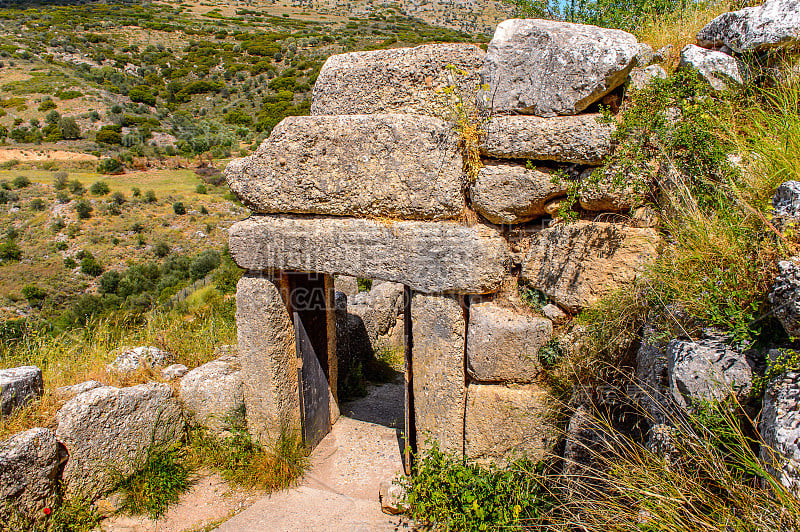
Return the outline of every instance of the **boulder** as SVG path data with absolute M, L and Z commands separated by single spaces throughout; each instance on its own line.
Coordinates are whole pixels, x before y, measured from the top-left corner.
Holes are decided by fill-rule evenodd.
M 179 379 L 188 373 L 189 371 L 188 367 L 184 365 L 180 364 L 173 364 L 161 370 L 161 375 L 163 379 L 169 381 Z
M 232 226 L 229 233 L 230 251 L 236 263 L 247 270 L 260 271 L 276 269 L 317 272 L 331 274 L 344 273 L 367 279 L 381 279 L 404 284 L 419 292 L 432 293 L 452 292 L 476 294 L 493 292 L 499 289 L 508 259 L 506 242 L 496 229 L 482 225 L 470 227 L 452 222 L 383 221 L 342 218 L 270 216 L 253 216 Z
M 423 45 L 418 47 L 354 52 L 330 56 L 324 64 L 315 82 L 311 107 L 311 115 L 345 115 L 391 113 L 423 115 L 445 117 L 453 106 L 442 89 L 452 86 L 468 98 L 474 91 L 479 82 L 478 72 L 483 63 L 484 52 L 476 46 L 469 44 L 448 43 Z
M 667 359 L 667 374 L 671 396 L 677 404 L 686 407 L 691 406 L 696 400 L 720 401 L 728 397 L 732 393 L 744 402 L 752 387 L 753 369 L 746 353 L 735 349 L 728 345 L 723 337 L 711 335 L 697 341 L 673 340 L 667 345 L 666 353 Z
M 350 342 L 353 355 L 362 360 L 370 358 L 382 348 L 388 346 L 403 347 L 403 331 L 401 315 L 403 308 L 403 298 L 404 288 L 402 284 L 396 283 L 374 281 L 370 291 L 361 292 L 352 298 L 353 303 L 347 306 Z
M 546 214 L 545 205 L 554 198 L 564 196 L 566 192 L 566 183 L 557 180 L 551 171 L 547 169 L 542 170 L 530 168 L 523 164 L 487 161 L 481 168 L 475 182 L 470 187 L 470 196 L 473 208 L 490 222 L 497 224 L 517 224 L 526 222 Z
M 195 420 L 212 432 L 220 434 L 230 429 L 232 420 L 243 413 L 244 405 L 244 397 L 242 376 L 239 362 L 236 357 L 225 357 L 205 364 L 187 373 L 181 380 L 179 395 L 186 409 Z
M 334 280 L 335 286 L 335 290 L 344 294 L 348 297 L 352 297 L 359 293 L 358 281 L 356 277 L 344 275 L 337 275 Z
M 483 382 L 498 382 L 529 383 L 535 381 L 542 369 L 538 356 L 539 349 L 551 340 L 552 334 L 552 323 L 549 319 L 516 312 L 510 309 L 502 307 L 493 302 L 484 302 L 470 304 L 467 340 L 467 371 L 475 380 Z
M 535 461 L 542 459 L 556 441 L 556 430 L 546 420 L 554 411 L 548 395 L 544 388 L 534 385 L 508 387 L 508 386 L 471 383 L 468 387 L 467 396 L 465 427 L 465 454 L 467 458 L 481 462 L 500 461 L 516 456 L 524 455 Z
M 580 177 L 582 184 L 579 190 L 578 197 L 580 206 L 587 211 L 598 212 L 616 212 L 629 210 L 642 204 L 649 190 L 649 179 L 644 169 L 619 170 L 613 165 L 608 168 L 585 170 Z
M 573 115 L 579 113 L 625 82 L 631 69 L 636 66 L 639 44 L 634 36 L 622 31 L 556 21 L 525 19 L 510 19 L 499 24 L 488 49 L 481 75 L 482 83 L 488 85 L 481 97 L 484 106 L 496 112 L 515 112 L 545 117 L 560 115 Z
M 113 362 L 108 366 L 110 370 L 117 372 L 130 372 L 142 369 L 151 369 L 157 367 L 164 367 L 170 365 L 173 360 L 173 356 L 169 353 L 156 347 L 143 347 L 125 348 L 118 354 Z
M 43 379 L 41 369 L 35 366 L 19 366 L 21 367 L 9 368 L 0 370 L 0 416 L 7 416 L 11 414 L 14 409 L 25 405 L 30 401 L 41 396 L 43 392 Z
M 91 380 L 73 385 L 59 387 L 54 391 L 54 395 L 57 400 L 63 401 L 67 401 L 80 394 L 103 386 L 103 384 L 97 381 Z
M 466 326 L 463 309 L 457 296 L 431 295 L 415 293 L 411 304 L 412 324 L 412 334 L 414 339 L 413 380 L 414 410 L 419 449 L 424 449 L 433 441 L 438 442 L 440 449 L 461 456 L 464 451 L 464 409 L 466 393 L 464 366 L 465 338 Z
M 557 223 L 533 235 L 529 251 L 523 260 L 521 279 L 552 298 L 561 307 L 573 314 L 594 303 L 608 293 L 633 281 L 642 268 L 656 257 L 659 238 L 655 230 L 636 228 L 601 222 L 578 221 L 574 223 Z
M 73 398 L 58 411 L 56 437 L 66 448 L 69 458 L 63 472 L 63 483 L 66 497 L 83 497 L 92 500 L 110 491 L 121 477 L 130 475 L 143 465 L 150 450 L 176 442 L 182 437 L 185 425 L 181 408 L 169 384 L 151 383 L 124 388 L 105 386 L 88 391 Z
M 564 322 L 568 317 L 568 315 L 556 305 L 551 303 L 542 307 L 542 312 L 545 317 L 554 323 L 558 324 Z
M 379 487 L 379 496 L 382 512 L 392 515 L 400 514 L 409 510 L 409 505 L 405 502 L 407 497 L 405 488 L 401 485 L 392 481 L 383 481 Z
M 791 371 L 774 379 L 768 386 L 764 395 L 760 426 L 760 432 L 765 444 L 761 449 L 761 457 L 770 472 L 787 488 L 796 494 L 800 489 L 800 425 L 800 414 L 797 409 L 800 402 L 800 372 Z
M 30 520 L 36 520 L 44 517 L 43 509 L 54 505 L 58 499 L 57 491 L 58 471 L 62 457 L 55 434 L 52 430 L 44 428 L 34 428 L 13 436 L 7 440 L 0 442 L 0 521 L 8 523 L 14 517 Z
M 738 53 L 755 52 L 794 45 L 800 37 L 800 7 L 796 0 L 767 0 L 762 6 L 748 7 L 737 11 L 724 13 L 713 20 L 700 30 L 696 37 L 699 45 L 708 48 L 725 47 Z
M 690 44 L 684 47 L 681 52 L 680 67 L 696 70 L 715 90 L 720 91 L 726 90 L 732 82 L 741 85 L 746 77 L 743 65 L 735 58 L 722 52 L 710 50 Z
M 799 258 L 795 256 L 792 260 L 778 261 L 778 273 L 771 291 L 768 295 L 768 299 L 772 306 L 773 315 L 778 319 L 789 336 L 793 338 L 800 338 L 800 268 L 798 264 Z
M 451 125 L 436 118 L 414 115 L 383 114 L 379 115 L 317 116 L 296 116 L 284 118 L 253 155 L 231 161 L 224 171 L 231 190 L 255 213 L 319 214 L 341 216 L 387 217 L 410 219 L 445 219 L 458 217 L 464 210 L 462 163 L 457 136 Z
M 517 115 L 492 117 L 485 127 L 486 133 L 482 138 L 480 149 L 484 156 L 511 159 L 525 159 L 596 165 L 602 163 L 603 159 L 611 153 L 611 137 L 614 130 L 613 125 L 603 122 L 600 114 L 585 114 L 587 115 L 545 118 Z
M 258 441 L 266 446 L 274 443 L 284 429 L 293 429 L 300 426 L 300 413 L 298 383 L 298 366 L 293 321 L 283 300 L 277 282 L 250 271 L 244 274 L 237 284 L 236 305 L 237 332 L 247 425 L 249 433 Z
M 668 76 L 666 71 L 659 65 L 651 65 L 646 67 L 633 69 L 630 74 L 630 87 L 633 89 L 644 89 L 653 79 L 666 79 Z
M 772 199 L 773 212 L 774 217 L 789 218 L 797 220 L 800 216 L 800 181 L 788 181 L 779 185 Z

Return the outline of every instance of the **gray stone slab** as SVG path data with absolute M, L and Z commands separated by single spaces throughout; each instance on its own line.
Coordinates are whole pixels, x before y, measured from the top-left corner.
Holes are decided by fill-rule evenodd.
M 442 89 L 455 85 L 462 94 L 474 93 L 479 81 L 479 73 L 485 53 L 473 44 L 448 43 L 423 45 L 417 47 L 355 52 L 333 55 L 326 60 L 315 83 L 311 108 L 311 115 L 330 115 L 396 113 L 425 115 L 442 117 L 448 115 L 452 106 Z M 458 70 L 458 75 L 449 68 L 449 64 Z
M 461 456 L 464 448 L 464 414 L 466 391 L 464 363 L 466 324 L 463 310 L 457 296 L 430 295 L 415 293 L 412 299 L 412 333 L 414 341 L 412 366 L 415 421 L 419 448 L 425 449 L 431 441 L 436 441 L 441 449 Z
M 254 271 L 279 269 L 338 274 L 403 283 L 417 291 L 428 293 L 491 293 L 499 288 L 507 263 L 507 243 L 496 229 L 481 225 L 470 227 L 453 222 L 379 221 L 363 219 L 277 216 L 254 216 L 231 226 L 228 246 L 234 259 L 242 268 Z
M 395 114 L 375 115 L 319 116 L 288 117 L 279 124 L 253 155 L 231 161 L 225 169 L 226 178 L 233 192 L 256 213 L 288 213 L 400 218 L 407 219 L 448 219 L 458 217 L 464 210 L 462 159 L 458 146 L 458 138 L 451 124 L 432 117 Z

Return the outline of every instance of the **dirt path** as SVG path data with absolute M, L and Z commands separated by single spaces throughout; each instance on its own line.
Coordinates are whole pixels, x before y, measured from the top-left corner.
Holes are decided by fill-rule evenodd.
M 21 162 L 62 161 L 97 161 L 99 157 L 89 154 L 59 150 L 42 150 L 20 149 L 0 149 L 0 163 L 4 163 L 13 160 L 17 160 Z

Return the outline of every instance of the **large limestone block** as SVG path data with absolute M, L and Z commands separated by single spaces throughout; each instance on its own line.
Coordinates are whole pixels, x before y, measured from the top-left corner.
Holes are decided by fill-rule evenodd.
M 549 319 L 516 312 L 492 302 L 472 303 L 469 312 L 469 323 L 467 339 L 467 368 L 470 375 L 476 380 L 486 382 L 506 382 L 527 383 L 534 382 L 541 370 L 538 355 L 539 349 L 552 338 L 552 323 Z
M 454 85 L 462 94 L 467 95 L 474 92 L 479 82 L 478 72 L 483 64 L 484 52 L 474 45 L 449 43 L 423 45 L 418 47 L 356 52 L 334 55 L 328 58 L 320 71 L 314 87 L 311 109 L 311 115 L 332 115 L 394 113 L 445 116 L 450 106 L 442 89 Z M 454 75 L 447 65 L 451 65 L 464 74 Z
M 746 353 L 736 349 L 729 345 L 724 337 L 710 336 L 696 341 L 672 340 L 666 348 L 668 380 L 671 394 L 677 404 L 688 407 L 699 401 L 722 401 L 733 393 L 740 401 L 745 402 L 751 390 L 754 373 Z
M 361 219 L 275 216 L 255 216 L 232 225 L 229 234 L 229 247 L 234 260 L 243 268 L 253 271 L 277 269 L 353 275 L 361 278 L 385 280 L 404 284 L 417 291 L 428 293 L 456 292 L 477 294 L 494 292 L 499 288 L 507 260 L 507 244 L 496 229 L 481 225 L 470 227 L 451 222 L 379 221 Z
M 464 414 L 466 391 L 464 368 L 466 322 L 461 305 L 457 296 L 429 295 L 415 293 L 411 303 L 413 347 L 413 387 L 415 419 L 419 448 L 426 448 L 429 440 L 438 442 L 439 448 L 462 456 L 464 448 Z
M 581 174 L 580 179 L 582 183 L 578 193 L 579 206 L 588 211 L 599 212 L 615 212 L 629 210 L 642 204 L 648 194 L 651 180 L 646 168 L 624 169 L 612 165 L 610 168 L 587 169 Z
M 551 200 L 566 195 L 566 183 L 555 179 L 553 173 L 547 169 L 528 168 L 525 164 L 487 161 L 481 168 L 475 182 L 469 187 L 472 204 L 476 211 L 489 221 L 496 224 L 517 224 L 526 222 L 546 214 L 545 207 Z
M 795 0 L 768 0 L 760 6 L 745 8 L 739 11 L 723 13 L 708 24 L 697 34 L 698 45 L 705 47 L 726 47 L 736 52 L 741 53 L 750 51 L 757 52 L 773 48 L 787 47 L 796 43 L 800 37 L 800 4 Z
M 481 151 L 486 156 L 500 158 L 541 160 L 592 165 L 600 164 L 611 151 L 611 137 L 614 129 L 611 124 L 603 123 L 599 114 L 585 114 L 587 115 L 545 118 L 517 115 L 493 117 L 486 126 L 486 134 L 481 143 Z
M 276 127 L 253 155 L 229 162 L 224 173 L 232 191 L 256 213 L 298 213 L 346 216 L 389 217 L 412 219 L 444 219 L 457 217 L 464 209 L 462 165 L 456 133 L 448 123 L 432 117 L 394 114 L 377 115 L 315 116 L 287 117 Z
M 43 378 L 41 369 L 35 366 L 19 366 L 21 367 L 9 368 L 0 370 L 0 417 L 10 415 L 14 409 L 25 405 L 30 401 L 42 395 L 43 391 Z
M 54 505 L 57 500 L 58 469 L 60 464 L 60 454 L 54 431 L 44 428 L 34 428 L 15 435 L 0 443 L 0 522 L 7 522 L 12 511 L 26 519 L 44 519 L 43 509 Z
M 465 454 L 467 458 L 482 461 L 496 461 L 509 458 L 513 455 L 525 455 L 534 460 L 542 459 L 556 437 L 556 431 L 547 421 L 548 415 L 552 412 L 548 394 L 544 389 L 536 385 L 516 386 L 511 387 L 499 385 L 469 384 L 467 395 L 465 429 Z
M 709 83 L 714 90 L 725 91 L 733 81 L 733 85 L 742 84 L 746 75 L 743 65 L 735 58 L 722 52 L 709 50 L 690 44 L 682 48 L 679 67 L 696 70 L 699 75 Z
M 467 334 L 467 371 L 476 380 L 486 382 L 507 382 L 528 383 L 534 381 L 542 369 L 539 360 L 539 349 L 553 337 L 553 323 L 546 318 L 519 313 L 491 302 L 470 304 L 469 311 L 469 328 Z
M 764 395 L 760 428 L 760 432 L 765 444 L 761 449 L 761 457 L 770 472 L 779 479 L 784 486 L 796 494 L 800 491 L 800 436 L 800 413 L 797 408 L 800 403 L 800 373 L 791 371 L 774 379 L 768 386 Z
M 66 497 L 81 496 L 93 500 L 114 488 L 114 483 L 120 476 L 130 475 L 145 462 L 149 448 L 171 444 L 182 436 L 185 425 L 181 408 L 169 384 L 151 383 L 124 388 L 105 386 L 78 395 L 64 405 L 57 413 L 56 437 L 66 448 L 70 457 L 62 474 Z
M 180 385 L 180 397 L 189 413 L 199 422 L 213 432 L 221 433 L 231 428 L 231 423 L 241 412 L 244 406 L 243 384 L 240 365 L 237 357 L 227 356 L 202 365 L 187 373 L 182 379 Z
M 251 435 L 263 444 L 270 444 L 280 435 L 282 429 L 297 430 L 300 426 L 300 414 L 298 388 L 298 368 L 293 323 L 276 283 L 255 273 L 247 273 L 238 281 L 236 298 L 237 304 L 236 318 L 239 351 L 248 429 Z
M 788 335 L 793 338 L 800 338 L 800 264 L 800 257 L 793 257 L 792 260 L 778 261 L 778 274 L 775 278 L 775 282 L 768 296 L 775 316 L 780 321 Z
M 563 223 L 552 225 L 534 236 L 529 250 L 523 262 L 522 279 L 554 299 L 562 307 L 571 312 L 576 312 L 596 302 L 604 295 L 633 281 L 640 269 L 655 258 L 659 239 L 656 230 L 628 227 L 610 223 L 580 221 L 573 223 Z
M 497 112 L 516 112 L 544 117 L 577 114 L 625 82 L 631 69 L 637 65 L 638 43 L 634 36 L 622 31 L 556 21 L 525 19 L 511 19 L 500 23 L 489 45 L 484 66 L 481 72 L 482 83 L 488 85 L 488 90 L 482 92 L 482 100 L 485 106 Z

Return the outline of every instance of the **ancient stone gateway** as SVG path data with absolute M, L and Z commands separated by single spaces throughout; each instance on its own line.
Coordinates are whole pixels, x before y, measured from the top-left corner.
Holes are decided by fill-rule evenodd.
M 579 172 L 599 163 L 610 150 L 610 126 L 597 122 L 596 115 L 554 116 L 552 112 L 575 115 L 623 83 L 635 62 L 635 38 L 622 32 L 594 28 L 578 32 L 589 43 L 598 31 L 606 48 L 618 41 L 617 51 L 595 50 L 588 61 L 558 66 L 576 71 L 548 83 L 581 85 L 580 105 L 567 108 L 549 106 L 543 116 L 496 117 L 483 125 L 482 155 L 492 158 L 472 183 L 466 177 L 447 86 L 475 101 L 481 74 L 493 90 L 514 91 L 530 77 L 515 48 L 514 25 L 504 23 L 501 46 L 490 45 L 488 55 L 473 45 L 450 44 L 332 56 L 322 68 L 313 93 L 312 116 L 286 118 L 251 156 L 230 162 L 225 172 L 230 187 L 255 213 L 230 229 L 230 251 L 236 262 L 247 271 L 237 287 L 237 320 L 248 424 L 251 434 L 267 443 L 284 429 L 302 426 L 305 440 L 314 446 L 338 418 L 335 274 L 402 283 L 405 287 L 404 306 L 407 398 L 406 436 L 421 447 L 434 440 L 446 450 L 475 459 L 500 459 L 512 451 L 541 457 L 556 434 L 546 421 L 552 404 L 540 380 L 539 350 L 553 338 L 553 321 L 520 303 L 515 291 L 520 277 L 567 312 L 574 312 L 634 277 L 640 265 L 655 254 L 656 233 L 651 229 L 588 221 L 547 225 L 548 205 L 567 194 L 548 177 L 560 165 L 579 165 Z M 537 109 L 539 87 L 522 98 L 501 99 L 505 107 L 519 105 L 519 113 Z M 551 43 L 537 36 L 538 46 L 560 46 L 556 39 L 576 26 L 564 24 L 554 30 L 550 23 L 535 31 L 556 35 Z M 498 68 L 510 52 L 518 73 L 508 78 Z M 614 52 L 615 62 L 597 57 Z

